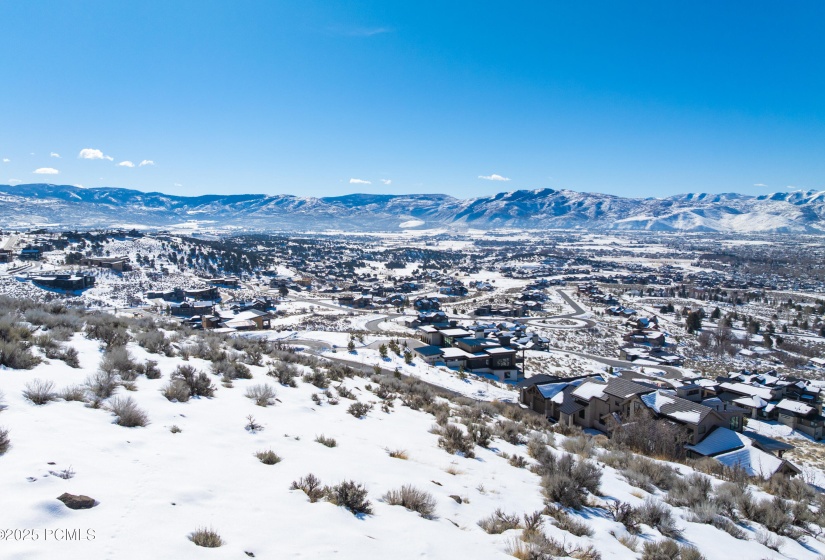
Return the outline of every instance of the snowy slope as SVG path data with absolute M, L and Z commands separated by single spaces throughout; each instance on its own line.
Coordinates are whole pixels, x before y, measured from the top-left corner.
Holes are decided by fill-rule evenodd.
M 0 529 L 33 529 L 40 538 L 35 542 L 5 538 L 2 558 L 120 559 L 169 558 L 243 558 L 250 552 L 257 558 L 508 558 L 506 545 L 520 535 L 519 529 L 489 536 L 476 523 L 498 508 L 519 515 L 543 509 L 538 475 L 509 464 L 498 452 L 527 456 L 526 449 L 495 438 L 490 449 L 476 448 L 476 459 L 449 454 L 437 446 L 438 436 L 429 432 L 434 416 L 407 408 L 398 401 L 388 414 L 377 406 L 361 420 L 346 413 L 350 398 L 336 406 L 314 403 L 309 397 L 320 390 L 299 380 L 297 388 L 281 387 L 259 367 L 251 366 L 255 379 L 235 381 L 233 388 L 219 387 L 214 398 L 193 399 L 185 403 L 168 402 L 158 391 L 181 359 L 152 355 L 130 344 L 129 349 L 136 358 L 159 360 L 163 380 L 137 379 L 137 390 L 129 393 L 148 414 L 151 424 L 142 428 L 125 428 L 114 424 L 110 412 L 59 400 L 39 407 L 21 397 L 26 383 L 36 378 L 54 380 L 58 388 L 82 382 L 96 367 L 102 354 L 96 343 L 76 334 L 70 343 L 80 351 L 81 369 L 72 369 L 55 360 L 29 371 L 0 370 L 0 382 L 8 407 L 0 415 L 0 425 L 10 429 L 12 449 L 0 457 L 0 486 L 3 490 Z M 824 544 L 807 538 L 805 546 L 784 537 L 779 553 L 756 542 L 758 527 L 748 528 L 746 540 L 738 540 L 712 526 L 688 521 L 690 515 L 681 508 L 672 508 L 685 542 L 699 548 L 709 560 L 727 560 L 734 549 L 738 558 L 815 559 L 825 551 Z M 594 546 L 605 560 L 632 560 L 639 556 L 615 540 L 627 532 L 600 509 L 588 508 L 572 515 L 592 527 L 593 537 L 577 537 L 544 520 L 544 532 L 571 545 Z M 374 513 L 360 518 L 327 502 L 310 503 L 302 491 L 289 489 L 291 482 L 312 472 L 328 485 L 351 479 L 366 485 Z M 431 521 L 381 500 L 382 494 L 408 483 L 435 496 L 437 518 Z M 616 470 L 603 465 L 602 494 L 593 503 L 603 505 L 616 498 L 638 506 L 647 493 L 629 485 Z M 264 382 L 277 387 L 279 401 L 268 408 L 256 406 L 243 395 L 247 387 Z M 186 536 L 200 526 L 213 527 L 226 542 L 218 549 L 197 548 Z M 100 503 L 91 510 L 69 510 L 54 498 L 65 492 L 90 495 Z M 83 535 L 95 534 L 93 541 L 57 542 L 46 531 L 57 529 L 80 529 Z M 363 378 L 343 381 L 361 402 L 378 402 Z M 283 460 L 271 467 L 257 461 L 255 451 L 273 449 Z M 662 538 L 656 529 L 645 527 L 639 538 L 643 542 Z M 320 434 L 337 439 L 338 445 L 330 449 L 313 440 Z M 253 433 L 244 428 L 250 413 L 264 429 Z M 68 481 L 49 474 L 71 468 L 77 474 Z M 387 450 L 407 450 L 407 461 L 389 457 Z M 209 363 L 192 357 L 188 363 L 207 372 Z M 562 455 L 560 435 L 552 454 Z M 183 431 L 171 433 L 173 424 Z

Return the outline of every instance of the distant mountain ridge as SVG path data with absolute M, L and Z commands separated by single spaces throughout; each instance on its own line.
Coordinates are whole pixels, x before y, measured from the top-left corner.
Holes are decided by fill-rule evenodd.
M 42 225 L 61 227 L 106 227 L 132 225 L 170 227 L 195 220 L 221 226 L 232 226 L 262 230 L 316 230 L 393 231 L 408 227 L 427 228 L 441 227 L 489 229 L 494 228 L 614 230 L 752 233 L 825 233 L 825 191 L 795 191 L 756 196 L 731 193 L 715 194 L 684 194 L 661 198 L 626 198 L 613 195 L 549 189 L 522 190 L 468 199 L 460 199 L 442 194 L 391 195 L 385 194 L 352 194 L 323 198 L 261 194 L 211 195 L 188 197 L 118 188 L 84 188 L 67 185 L 28 184 L 14 186 L 0 185 L 0 227 L 28 227 Z

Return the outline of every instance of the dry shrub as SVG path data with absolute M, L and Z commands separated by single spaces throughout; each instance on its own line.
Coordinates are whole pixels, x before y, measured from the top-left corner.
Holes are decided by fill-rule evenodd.
M 54 383 L 51 381 L 36 379 L 27 383 L 23 392 L 24 399 L 25 398 L 36 405 L 44 405 L 57 399 L 57 395 L 54 391 Z
M 334 438 L 330 438 L 325 436 L 321 434 L 322 435 L 316 436 L 315 441 L 327 447 L 332 448 L 337 446 L 337 442 Z
M 114 397 L 109 404 L 109 408 L 117 417 L 116 424 L 126 427 L 144 427 L 149 423 L 147 413 L 139 408 L 132 397 Z
M 257 406 L 266 407 L 273 404 L 276 397 L 276 393 L 274 388 L 267 384 L 259 384 L 248 387 L 245 396 L 254 401 Z
M 197 370 L 193 367 L 188 365 L 179 365 L 171 375 L 173 381 L 179 380 L 187 385 L 190 393 L 190 397 L 213 397 L 215 388 L 207 374 Z
M 278 463 L 282 460 L 273 450 L 262 451 L 256 452 L 255 456 L 260 460 L 260 462 L 266 465 L 273 465 Z
M 9 434 L 9 430 L 6 428 L 0 427 L 0 455 L 4 454 L 9 450 L 11 446 Z
M 188 535 L 188 539 L 198 546 L 210 548 L 216 548 L 222 546 L 224 542 L 217 532 L 210 528 L 201 527 Z
M 327 500 L 332 503 L 348 510 L 355 515 L 367 515 L 372 513 L 371 504 L 367 497 L 367 491 L 361 484 L 350 480 L 331 487 L 326 488 L 324 492 Z
M 372 409 L 372 405 L 367 403 L 355 402 L 348 407 L 347 412 L 355 417 L 361 419 Z
M 415 511 L 425 518 L 430 519 L 434 518 L 436 502 L 434 498 L 430 493 L 416 488 L 410 485 L 404 485 L 398 490 L 389 490 L 382 498 L 390 505 L 399 505 L 411 511 Z
M 452 424 L 447 424 L 444 428 L 440 430 L 440 436 L 437 444 L 451 454 L 460 453 L 469 458 L 475 457 L 474 450 L 474 443 L 471 437 L 462 430 L 458 425 Z
M 308 497 L 311 503 L 319 501 L 324 495 L 324 489 L 321 484 L 321 480 L 311 473 L 295 481 L 293 481 L 290 487 L 291 490 L 302 490 Z
M 483 530 L 489 534 L 500 534 L 508 530 L 520 528 L 521 526 L 520 517 L 516 514 L 506 514 L 502 509 L 497 508 L 490 516 L 479 521 L 478 524 Z

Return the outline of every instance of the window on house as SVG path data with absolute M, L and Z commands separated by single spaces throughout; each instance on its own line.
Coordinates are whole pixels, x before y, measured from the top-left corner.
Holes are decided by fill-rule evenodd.
M 578 414 L 580 418 L 584 418 L 585 416 L 585 412 L 584 410 L 580 410 Z
M 741 419 L 739 416 L 735 416 L 731 418 L 730 423 L 730 429 L 734 431 L 739 431 L 739 430 L 741 426 Z

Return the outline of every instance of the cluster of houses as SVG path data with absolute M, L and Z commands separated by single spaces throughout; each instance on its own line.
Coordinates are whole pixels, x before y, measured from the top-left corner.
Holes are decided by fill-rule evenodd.
M 622 336 L 624 344 L 619 350 L 620 359 L 633 362 L 637 365 L 664 366 L 681 366 L 684 358 L 672 351 L 673 345 L 669 342 L 667 333 L 659 329 L 657 317 L 636 317 L 635 313 L 626 323 L 630 330 Z
M 760 375 L 743 372 L 714 380 L 704 379 L 687 380 L 679 386 L 665 386 L 658 380 L 637 376 L 632 379 L 620 376 L 592 375 L 564 378 L 546 375 L 533 376 L 520 383 L 520 402 L 554 422 L 600 431 L 609 435 L 622 426 L 636 421 L 642 414 L 683 428 L 685 449 L 688 458 L 710 457 L 729 467 L 741 468 L 750 475 L 767 478 L 776 473 L 799 474 L 799 469 L 782 458 L 782 454 L 793 446 L 764 436 L 746 428 L 746 418 L 774 419 L 818 440 L 823 438 L 822 404 L 819 389 L 802 380 L 783 379 L 771 374 Z
M 159 299 L 166 302 L 185 303 L 189 300 L 213 302 L 220 300 L 220 295 L 218 287 L 212 285 L 211 287 L 186 289 L 178 287 L 170 290 L 156 291 L 150 291 L 146 293 L 146 299 Z
M 612 294 L 607 294 L 603 292 L 601 288 L 594 283 L 590 282 L 578 284 L 577 292 L 580 297 L 586 297 L 590 302 L 604 305 L 609 307 L 612 306 L 617 306 L 619 303 L 618 299 Z
M 500 381 L 517 381 L 524 376 L 518 365 L 522 360 L 516 354 L 522 349 L 542 350 L 547 348 L 549 340 L 534 333 L 528 332 L 524 325 L 512 323 L 474 323 L 466 327 L 459 326 L 456 321 L 448 321 L 445 314 L 443 321 L 419 326 L 417 332 L 424 345 L 413 349 L 414 354 L 430 365 L 440 364 L 477 374 L 490 374 Z
M 822 414 L 822 391 L 808 381 L 800 379 L 780 376 L 774 372 L 756 373 L 745 371 L 731 374 L 727 377 L 720 377 L 715 380 L 699 380 L 704 390 L 711 391 L 721 399 L 743 409 L 749 417 L 762 420 L 775 420 L 817 440 L 825 439 L 825 418 Z
M 270 329 L 275 308 L 273 300 L 260 298 L 249 301 L 242 301 L 220 308 L 211 302 L 184 302 L 179 306 L 185 306 L 190 311 L 198 314 L 186 315 L 177 314 L 176 316 L 184 318 L 183 323 L 193 328 L 211 330 L 222 333 L 229 333 L 239 331 L 261 330 Z

